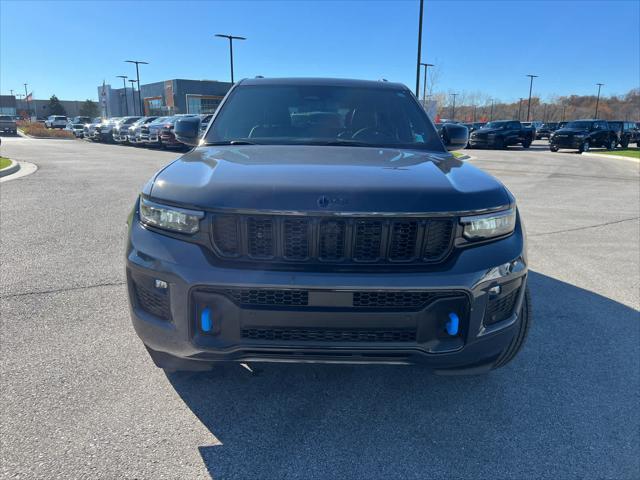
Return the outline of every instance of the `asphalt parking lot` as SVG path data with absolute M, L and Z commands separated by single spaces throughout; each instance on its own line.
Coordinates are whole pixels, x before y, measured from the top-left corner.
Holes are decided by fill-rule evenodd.
M 39 166 L 35 174 L 0 184 L 0 352 L 1 477 L 9 478 L 272 478 L 591 478 L 634 479 L 640 478 L 640 164 L 631 161 L 549 152 L 541 141 L 528 150 L 470 151 L 472 162 L 500 178 L 515 193 L 528 230 L 534 322 L 525 350 L 508 367 L 481 377 L 435 377 L 416 367 L 262 364 L 254 374 L 235 364 L 208 373 L 166 374 L 153 366 L 129 322 L 124 281 L 125 220 L 140 188 L 156 170 L 180 154 L 67 140 L 2 138 L 2 155 Z

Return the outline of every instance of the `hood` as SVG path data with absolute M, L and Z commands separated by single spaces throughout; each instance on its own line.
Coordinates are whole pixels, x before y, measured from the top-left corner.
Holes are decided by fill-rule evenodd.
M 493 208 L 511 203 L 511 196 L 499 181 L 469 164 L 456 159 L 451 154 L 381 148 L 329 146 L 253 146 L 200 147 L 173 162 L 157 174 L 149 195 L 156 201 L 196 208 L 213 209 L 223 208 L 257 210 L 351 212 L 385 212 L 392 213 L 465 211 Z

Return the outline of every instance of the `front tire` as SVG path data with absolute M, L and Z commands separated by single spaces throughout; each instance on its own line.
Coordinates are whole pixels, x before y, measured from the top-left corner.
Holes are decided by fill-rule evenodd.
M 627 149 L 629 145 L 629 139 L 625 139 L 621 141 L 621 146 L 623 149 Z
M 497 369 L 503 367 L 513 360 L 522 348 L 528 335 L 532 319 L 531 303 L 529 289 L 526 288 L 520 315 L 518 327 L 518 330 L 510 344 L 507 347 L 500 355 L 494 364 L 492 369 Z
M 580 146 L 578 150 L 580 152 L 578 153 L 588 152 L 590 148 L 590 142 L 587 140 L 585 140 Z
M 615 150 L 616 147 L 618 142 L 616 138 L 612 139 L 610 139 L 606 146 L 606 149 L 612 151 L 610 150 Z
M 551 152 L 557 152 L 559 151 L 559 147 L 558 147 L 554 145 L 550 145 L 549 149 L 550 149 Z
M 522 143 L 522 147 L 525 149 L 531 148 L 530 147 L 532 142 L 530 141 L 532 140 L 526 140 Z

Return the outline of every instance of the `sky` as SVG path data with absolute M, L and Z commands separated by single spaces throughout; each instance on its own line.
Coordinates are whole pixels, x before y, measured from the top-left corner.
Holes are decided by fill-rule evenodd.
M 234 43 L 234 67 L 236 79 L 261 75 L 266 77 L 305 76 L 380 79 L 401 82 L 415 90 L 419 1 L 415 0 L 378 1 L 162 1 L 31 1 L 0 0 L 0 93 L 9 94 L 10 89 L 23 93 L 25 81 L 36 98 L 47 98 L 53 94 L 64 100 L 97 99 L 97 87 L 104 81 L 118 88 L 122 81 L 116 75 L 135 77 L 135 67 L 123 61 L 137 58 L 151 63 L 141 66 L 141 84 L 176 78 L 230 80 L 228 41 L 214 37 L 215 32 L 246 36 L 247 40 Z M 640 1 L 454 1 L 425 1 L 422 61 L 437 64 L 436 92 L 480 92 L 505 102 L 528 96 L 529 73 L 537 75 L 532 93 L 546 99 L 554 95 L 595 94 L 598 82 L 604 83 L 602 95 L 622 94 L 640 86 Z

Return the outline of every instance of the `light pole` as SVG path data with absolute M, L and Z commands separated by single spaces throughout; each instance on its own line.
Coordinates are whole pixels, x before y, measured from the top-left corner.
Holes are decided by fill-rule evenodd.
M 602 83 L 597 83 L 598 89 L 596 106 L 595 110 L 595 114 L 594 118 L 597 119 L 598 114 L 599 100 L 601 88 L 604 84 Z
M 149 63 L 145 61 L 129 60 L 124 61 L 127 63 L 134 63 L 136 66 L 136 70 L 138 89 L 138 93 L 139 107 L 141 115 L 143 114 L 143 106 L 141 96 L 140 84 L 139 71 L 139 64 L 143 64 L 145 65 Z M 135 112 L 135 107 L 134 109 L 134 114 Z
M 131 83 L 132 92 L 133 106 L 132 111 L 133 109 L 133 115 L 136 115 L 135 96 L 135 85 L 137 81 L 133 79 L 131 79 L 127 80 Z M 138 95 L 140 95 L 139 92 L 139 86 L 138 89 Z
M 530 78 L 530 87 L 528 103 L 527 112 L 527 122 L 530 121 L 530 110 L 531 102 L 532 88 L 533 78 L 537 78 L 539 76 L 535 75 L 529 74 L 525 76 L 531 77 Z
M 489 121 L 492 121 L 494 108 L 494 99 L 491 99 L 491 106 L 490 113 L 490 117 Z
M 29 120 L 31 119 L 30 108 L 27 90 L 27 83 L 24 83 L 25 93 L 25 99 L 27 110 L 27 114 L 29 118 Z
M 563 122 L 565 120 L 565 116 L 566 104 L 563 104 L 562 109 L 562 114 L 561 121 Z
M 246 38 L 241 36 L 236 36 L 224 34 L 215 34 L 216 37 L 225 38 L 229 39 L 230 57 L 231 80 L 232 85 L 234 82 L 234 76 L 233 55 L 233 40 L 246 40 Z
M 426 103 L 426 97 L 427 77 L 427 71 L 428 67 L 432 67 L 436 65 L 433 64 L 420 62 L 420 66 L 424 66 L 424 72 L 423 93 L 423 103 L 427 104 Z
M 129 115 L 128 106 L 127 94 L 126 79 L 129 78 L 125 75 L 120 75 L 116 77 L 118 78 L 122 78 L 123 80 L 124 95 L 125 101 L 125 111 L 127 116 Z M 136 100 L 133 97 L 132 100 Z M 135 112 L 135 107 L 134 110 Z
M 521 96 L 519 99 L 518 116 L 517 118 L 519 122 L 521 119 L 521 110 L 523 98 Z
M 456 96 L 460 95 L 456 93 L 451 93 L 453 94 L 449 94 L 453 97 L 452 110 L 451 121 L 455 120 L 455 106 Z
M 420 0 L 419 15 L 418 43 L 417 53 L 416 78 L 416 85 L 415 94 L 416 98 L 419 98 L 420 67 L 421 69 L 420 65 L 422 56 L 421 54 L 422 38 L 423 14 L 424 4 L 424 0 Z

